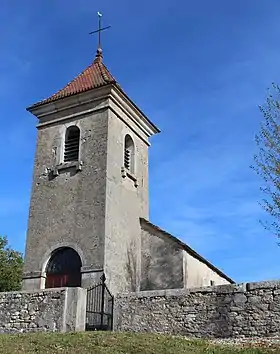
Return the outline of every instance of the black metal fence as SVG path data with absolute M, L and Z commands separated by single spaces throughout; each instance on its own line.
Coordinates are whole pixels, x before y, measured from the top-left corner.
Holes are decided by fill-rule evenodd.
M 113 315 L 114 297 L 110 292 L 106 284 L 106 278 L 104 273 L 100 279 L 101 281 L 97 284 L 91 287 L 87 291 L 86 319 L 86 331 L 101 330 L 113 330 Z

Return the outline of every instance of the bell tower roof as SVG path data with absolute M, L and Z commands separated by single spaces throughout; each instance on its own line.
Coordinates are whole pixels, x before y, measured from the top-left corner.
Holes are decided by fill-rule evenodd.
M 58 118 L 62 119 L 66 112 L 70 113 L 73 118 L 73 113 L 77 114 L 77 110 L 82 111 L 89 102 L 100 99 L 108 99 L 107 105 L 112 109 L 112 104 L 116 109 L 127 110 L 128 115 L 134 117 L 148 136 L 161 132 L 146 116 L 133 101 L 124 91 L 113 76 L 109 71 L 103 62 L 103 54 L 101 44 L 101 32 L 112 26 L 101 27 L 101 20 L 102 14 L 98 12 L 98 30 L 89 33 L 92 34 L 98 33 L 98 44 L 95 58 L 91 64 L 65 86 L 52 95 L 28 107 L 27 110 L 33 114 L 39 119 L 40 123 L 46 123 Z M 87 106 L 87 110 L 94 108 Z
M 123 98 L 141 117 L 145 125 L 148 124 L 151 135 L 161 132 L 149 119 L 125 92 L 107 68 L 103 62 L 103 55 L 101 47 L 98 47 L 94 61 L 83 71 L 65 86 L 54 94 L 28 107 L 27 110 L 39 118 L 41 114 L 45 115 L 53 112 L 53 104 L 58 104 L 65 99 L 72 97 L 81 95 L 84 93 L 96 90 L 106 86 L 109 88 L 115 89 Z
M 76 77 L 65 86 L 54 94 L 49 97 L 34 104 L 30 108 L 30 109 L 52 102 L 56 101 L 63 98 L 71 96 L 97 88 L 110 84 L 116 85 L 120 89 L 120 85 L 116 81 L 103 62 L 102 48 L 98 48 L 94 61 L 83 71 Z

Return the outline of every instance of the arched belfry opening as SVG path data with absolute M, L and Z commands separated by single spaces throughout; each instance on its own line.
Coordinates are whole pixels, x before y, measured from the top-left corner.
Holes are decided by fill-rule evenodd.
M 124 146 L 124 167 L 130 172 L 134 174 L 135 172 L 135 148 L 134 143 L 130 135 L 127 134 L 125 137 Z
M 64 162 L 68 162 L 77 161 L 79 160 L 79 155 L 80 135 L 80 129 L 76 126 L 71 126 L 67 128 L 65 136 L 64 157 Z
M 57 250 L 53 253 L 47 265 L 46 272 L 46 288 L 69 287 L 81 287 L 81 269 L 82 263 L 79 254 L 73 249 L 69 247 L 65 247 Z

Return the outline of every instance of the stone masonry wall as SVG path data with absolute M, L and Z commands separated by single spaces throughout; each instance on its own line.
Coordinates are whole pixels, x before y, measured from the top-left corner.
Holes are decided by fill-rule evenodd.
M 115 329 L 119 331 L 153 332 L 166 333 L 196 337 L 237 337 L 252 337 L 256 336 L 265 337 L 280 335 L 280 281 L 273 282 L 249 283 L 237 285 L 222 285 L 218 286 L 192 289 L 183 289 L 160 291 L 151 291 L 118 295 L 115 301 Z
M 141 233 L 141 286 L 140 290 L 145 291 L 161 289 L 171 289 L 182 288 L 184 287 L 183 256 L 183 250 L 172 240 L 163 234 L 161 234 L 156 230 L 154 230 L 142 220 L 141 225 L 142 228 Z
M 75 330 L 82 330 L 85 328 L 79 328 L 81 321 L 85 324 L 85 309 L 81 308 L 81 300 L 84 302 L 80 295 L 83 295 L 83 289 L 75 288 L 62 288 L 58 289 L 52 289 L 29 292 L 25 291 L 21 292 L 8 292 L 0 293 L 0 333 L 15 333 L 43 331 L 52 332 L 61 332 Z M 77 315 L 81 315 L 82 318 L 77 318 Z

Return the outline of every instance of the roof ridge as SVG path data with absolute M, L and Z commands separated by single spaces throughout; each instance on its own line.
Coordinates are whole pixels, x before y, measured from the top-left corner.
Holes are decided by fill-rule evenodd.
M 109 71 L 103 62 L 98 62 L 97 64 L 101 73 L 101 76 L 102 74 L 104 80 L 108 82 L 111 82 L 109 75 L 107 75 L 107 71 L 109 73 L 114 82 L 116 82 L 115 78 L 111 75 Z

